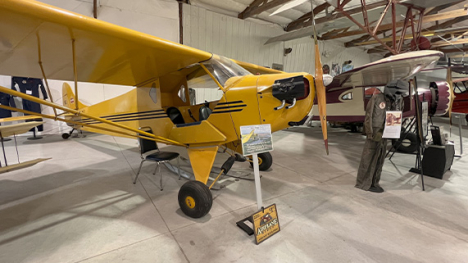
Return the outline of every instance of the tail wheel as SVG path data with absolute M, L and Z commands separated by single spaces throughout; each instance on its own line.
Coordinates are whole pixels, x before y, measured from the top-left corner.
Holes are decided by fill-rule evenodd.
M 273 162 L 273 160 L 272 155 L 268 152 L 264 153 L 262 153 L 258 154 L 258 158 L 259 168 L 260 171 L 264 171 L 268 170 L 271 166 Z M 253 167 L 253 162 L 250 162 L 251 167 Z M 252 158 L 250 155 L 249 159 L 252 160 Z
M 67 139 L 71 136 L 70 135 L 69 133 L 63 133 L 62 136 L 62 138 L 66 140 Z
M 213 201 L 211 192 L 208 187 L 204 184 L 198 181 L 189 181 L 184 184 L 180 189 L 178 195 L 178 199 L 179 205 L 182 211 L 188 216 L 194 218 L 200 218 L 206 215 L 210 210 L 212 206 Z

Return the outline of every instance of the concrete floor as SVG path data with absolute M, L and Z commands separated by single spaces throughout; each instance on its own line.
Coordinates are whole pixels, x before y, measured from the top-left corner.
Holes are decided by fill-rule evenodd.
M 270 171 L 261 173 L 264 204 L 276 203 L 279 213 L 281 232 L 259 245 L 236 226 L 235 222 L 256 211 L 254 182 L 226 177 L 221 181 L 227 188 L 212 192 L 215 199 L 211 212 L 202 219 L 193 219 L 185 216 L 178 207 L 177 196 L 179 188 L 185 181 L 163 168 L 164 191 L 159 191 L 159 177 L 151 174 L 155 164 L 145 165 L 137 185 L 131 184 L 140 161 L 136 140 L 99 135 L 90 135 L 85 138 L 75 138 L 65 141 L 58 135 L 45 135 L 42 140 L 30 141 L 23 136 L 18 139 L 20 159 L 24 161 L 42 157 L 53 158 L 33 167 L 0 175 L 0 262 L 337 262 L 468 262 L 468 157 L 455 158 L 452 168 L 442 180 L 425 177 L 426 191 L 421 191 L 419 176 L 408 172 L 414 165 L 415 155 L 397 154 L 384 165 L 381 184 L 386 191 L 381 195 L 353 188 L 364 140 L 361 135 L 350 133 L 343 129 L 329 129 L 330 155 L 326 156 L 322 145 L 320 129 L 300 127 L 274 133 L 273 165 Z M 244 176 L 252 171 L 246 163 L 235 163 L 232 174 Z M 14 141 L 5 143 L 10 163 L 17 162 Z M 219 154 L 216 162 L 219 166 L 228 156 Z M 453 129 L 452 139 L 458 142 L 457 130 Z

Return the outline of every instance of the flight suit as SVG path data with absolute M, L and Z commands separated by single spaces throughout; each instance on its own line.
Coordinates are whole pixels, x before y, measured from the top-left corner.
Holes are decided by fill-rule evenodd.
M 1 92 L 0 93 L 0 104 L 2 105 L 9 106 L 15 108 L 16 108 L 16 105 L 14 101 L 13 97 L 8 94 Z M 0 108 L 0 118 L 5 118 L 12 117 L 12 113 L 11 111 L 6 109 Z
M 365 122 L 364 124 L 365 132 L 367 136 L 362 154 L 355 187 L 365 190 L 368 190 L 372 187 L 380 187 L 379 183 L 386 152 L 387 140 L 382 138 L 385 125 L 386 110 L 402 110 L 402 99 L 395 99 L 382 93 L 373 95 L 366 108 Z
M 39 88 L 40 88 L 44 99 L 47 99 L 48 97 L 41 79 L 32 78 L 16 77 L 12 77 L 12 89 L 16 91 L 15 85 L 19 85 L 18 86 L 21 92 L 35 97 L 39 98 Z M 29 100 L 23 99 L 22 102 L 24 110 L 33 111 L 31 112 L 41 113 L 41 108 L 40 104 Z M 38 131 L 43 131 L 43 125 L 37 126 Z M 32 127 L 31 131 L 35 129 Z M 38 120 L 42 120 L 40 117 Z

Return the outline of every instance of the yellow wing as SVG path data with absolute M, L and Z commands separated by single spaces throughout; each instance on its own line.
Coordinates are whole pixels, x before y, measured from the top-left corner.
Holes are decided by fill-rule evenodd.
M 269 68 L 264 67 L 249 63 L 245 62 L 239 61 L 232 59 L 234 62 L 244 68 L 250 72 L 255 75 L 260 74 L 272 74 L 285 73 L 285 72 Z
M 134 86 L 185 67 L 191 64 L 212 58 L 210 53 L 192 48 L 146 34 L 118 26 L 42 3 L 34 1 L 16 0 L 0 0 L 0 74 L 5 75 L 43 78 L 38 62 L 40 54 L 46 76 L 51 79 L 64 80 L 74 80 L 72 43 L 74 40 L 78 81 Z
M 30 129 L 39 125 L 43 124 L 43 122 L 41 121 L 34 121 L 32 122 L 25 122 L 16 124 L 0 126 L 0 133 L 1 137 L 6 137 L 19 134 L 25 133 L 29 131 Z
M 4 118 L 0 119 L 0 123 L 9 122 L 18 121 L 33 120 L 40 119 L 40 117 L 31 115 L 27 115 L 29 116 L 24 116 L 14 117 Z

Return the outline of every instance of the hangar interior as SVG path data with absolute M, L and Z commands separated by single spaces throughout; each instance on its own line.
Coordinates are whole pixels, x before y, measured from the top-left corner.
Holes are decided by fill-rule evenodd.
M 263 203 L 277 205 L 280 231 L 260 244 L 236 226 L 236 222 L 258 211 L 254 171 L 248 162 L 235 162 L 229 172 L 213 184 L 211 210 L 201 218 L 191 218 L 182 211 L 177 201 L 182 186 L 188 181 L 162 164 L 157 174 L 155 163 L 148 162 L 141 167 L 140 145 L 137 139 L 85 131 L 63 139 L 61 135 L 72 130 L 66 123 L 44 118 L 44 130 L 33 134 L 41 139 L 31 140 L 32 131 L 3 140 L 3 153 L 0 157 L 1 165 L 23 163 L 36 158 L 51 158 L 30 167 L 0 173 L 0 262 L 252 262 L 261 261 L 286 262 L 465 262 L 468 255 L 468 228 L 467 159 L 462 149 L 468 142 L 466 119 L 468 109 L 467 72 L 464 67 L 468 28 L 468 1 L 407 1 L 351 0 L 337 1 L 313 0 L 313 10 L 309 1 L 292 0 L 137 0 L 40 0 L 46 4 L 214 54 L 284 72 L 305 72 L 315 76 L 316 68 L 311 13 L 315 14 L 319 51 L 324 73 L 335 77 L 345 73 L 345 66 L 352 70 L 394 55 L 423 49 L 443 52 L 436 65 L 417 74 L 419 88 L 428 88 L 422 100 L 429 99 L 429 111 L 438 112 L 428 120 L 431 125 L 441 127 L 441 136 L 454 145 L 455 154 L 449 170 L 439 178 L 421 175 L 409 169 L 419 166 L 415 149 L 411 153 L 396 152 L 383 163 L 380 185 L 386 191 L 377 193 L 354 188 L 366 139 L 362 123 L 341 121 L 339 112 L 356 112 L 364 117 L 368 100 L 368 88 L 351 88 L 339 93 L 339 101 L 349 104 L 329 105 L 330 96 L 327 92 L 328 134 L 329 156 L 325 151 L 318 107 L 314 105 L 307 122 L 272 133 L 274 163 L 265 171 L 260 171 Z M 80 103 L 94 105 L 139 89 L 134 86 L 78 81 Z M 14 86 L 6 64 L 11 47 L 6 40 L 0 43 L 0 86 L 10 89 Z M 188 173 L 196 173 L 187 150 L 182 147 L 157 143 L 161 150 L 180 153 L 180 167 Z M 224 93 L 206 87 L 193 90 L 195 104 L 218 100 Z M 60 104 L 65 96 L 61 86 L 66 83 L 73 87 L 73 82 L 50 78 L 47 83 L 53 102 Z M 227 158 L 219 148 L 208 184 L 214 180 Z M 42 114 L 55 114 L 54 109 L 42 105 Z M 18 97 L 12 97 L 18 107 L 24 102 Z M 429 130 L 426 144 L 435 142 Z M 402 147 L 415 143 L 407 138 Z M 12 112 L 12 117 L 23 116 L 21 112 Z M 287 10 L 273 14 L 281 6 Z M 131 183 L 140 171 L 136 184 Z M 394 144 L 389 140 L 387 150 Z M 400 42 L 402 33 L 406 40 Z

